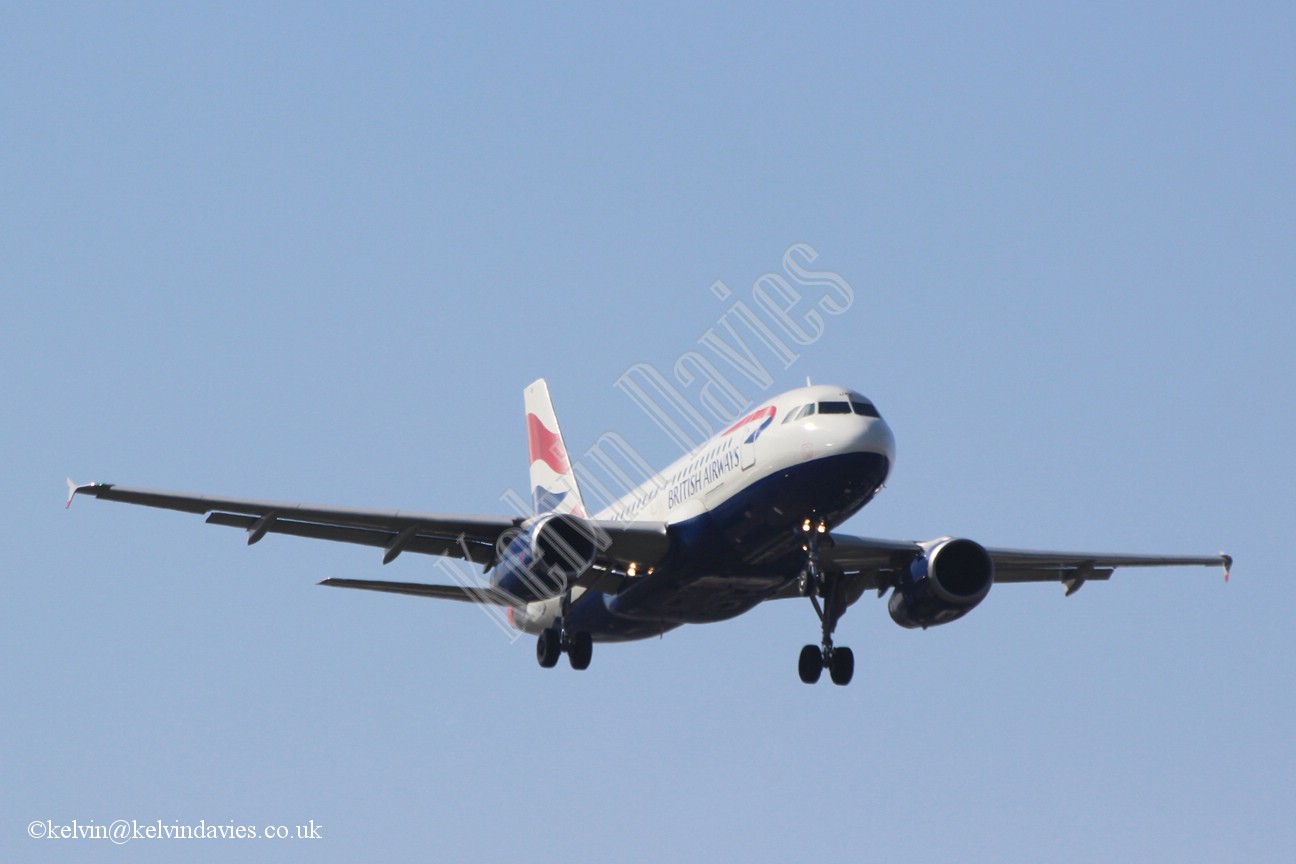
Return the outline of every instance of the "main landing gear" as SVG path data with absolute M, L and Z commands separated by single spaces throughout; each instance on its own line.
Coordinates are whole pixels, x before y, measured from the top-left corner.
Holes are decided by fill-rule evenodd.
M 537 660 L 542 668 L 554 668 L 563 652 L 567 654 L 571 668 L 575 670 L 585 670 L 590 666 L 593 648 L 591 634 L 583 631 L 570 631 L 564 626 L 570 601 L 570 593 L 563 600 L 563 616 L 556 621 L 557 626 L 545 629 L 538 637 L 536 650 Z
M 537 641 L 537 659 L 540 666 L 546 668 L 554 667 L 563 653 L 567 654 L 572 669 L 579 670 L 587 669 L 592 659 L 592 638 L 588 632 L 570 632 L 557 628 L 550 628 L 541 632 Z
M 819 563 L 819 540 L 826 532 L 826 526 L 822 521 L 814 525 L 807 518 L 802 529 L 806 536 L 807 565 L 801 581 L 802 593 L 809 597 L 822 626 L 822 645 L 805 645 L 801 651 L 798 666 L 800 678 L 805 684 L 814 684 L 820 679 L 823 669 L 827 668 L 834 684 L 845 686 L 852 680 L 854 669 L 854 657 L 850 647 L 834 647 L 832 636 L 838 621 L 846 608 L 845 587 L 839 574 L 823 572 Z

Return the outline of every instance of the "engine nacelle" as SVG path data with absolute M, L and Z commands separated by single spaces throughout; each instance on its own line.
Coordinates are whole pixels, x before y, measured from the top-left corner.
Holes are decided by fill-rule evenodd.
M 525 522 L 520 528 L 501 537 L 492 582 L 493 586 L 509 593 L 521 601 L 538 601 L 560 596 L 592 567 L 598 551 L 596 528 L 576 515 L 551 513 L 541 515 Z
M 925 628 L 951 622 L 966 614 L 984 599 L 993 583 L 993 562 L 984 548 L 972 540 L 945 538 L 934 543 L 923 557 L 915 559 L 895 587 L 888 606 L 891 617 L 897 624 L 909 628 Z

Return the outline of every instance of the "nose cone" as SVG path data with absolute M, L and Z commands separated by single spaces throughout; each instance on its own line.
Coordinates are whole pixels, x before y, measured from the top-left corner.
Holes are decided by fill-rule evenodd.
M 893 434 L 887 423 L 881 418 L 852 415 L 833 416 L 829 415 L 816 418 L 800 427 L 802 458 L 815 458 L 852 457 L 838 464 L 852 466 L 846 472 L 853 475 L 860 470 L 879 486 L 885 481 L 895 461 L 895 442 Z
M 855 415 L 827 415 L 816 418 L 802 427 L 806 440 L 812 442 L 816 455 L 852 454 L 866 454 L 884 457 L 889 466 L 895 459 L 895 444 L 894 437 L 887 423 L 879 417 L 867 417 Z
M 885 421 L 880 418 L 863 418 L 865 427 L 856 437 L 854 447 L 856 451 L 876 454 L 885 457 L 888 467 L 893 466 L 895 459 L 895 442 L 893 433 Z

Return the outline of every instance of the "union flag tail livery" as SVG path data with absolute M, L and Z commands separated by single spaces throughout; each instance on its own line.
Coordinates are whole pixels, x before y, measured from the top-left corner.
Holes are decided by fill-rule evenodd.
M 524 398 L 526 410 L 531 483 L 535 513 L 562 513 L 585 517 L 586 513 L 553 407 L 546 383 L 542 377 L 524 389 Z

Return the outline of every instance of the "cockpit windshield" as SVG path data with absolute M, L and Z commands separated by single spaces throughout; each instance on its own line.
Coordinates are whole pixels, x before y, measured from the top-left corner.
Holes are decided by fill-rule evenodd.
M 879 418 L 880 416 L 875 406 L 868 402 L 852 400 L 850 404 L 855 414 L 868 417 Z
M 814 403 L 810 403 L 791 410 L 784 419 L 783 423 L 788 423 L 806 417 L 813 415 L 816 407 Z
M 853 414 L 866 417 L 881 418 L 873 403 L 857 398 L 847 401 L 826 401 L 815 403 L 809 403 L 789 411 L 782 422 L 787 423 L 792 422 L 818 414 L 829 414 L 844 415 Z

